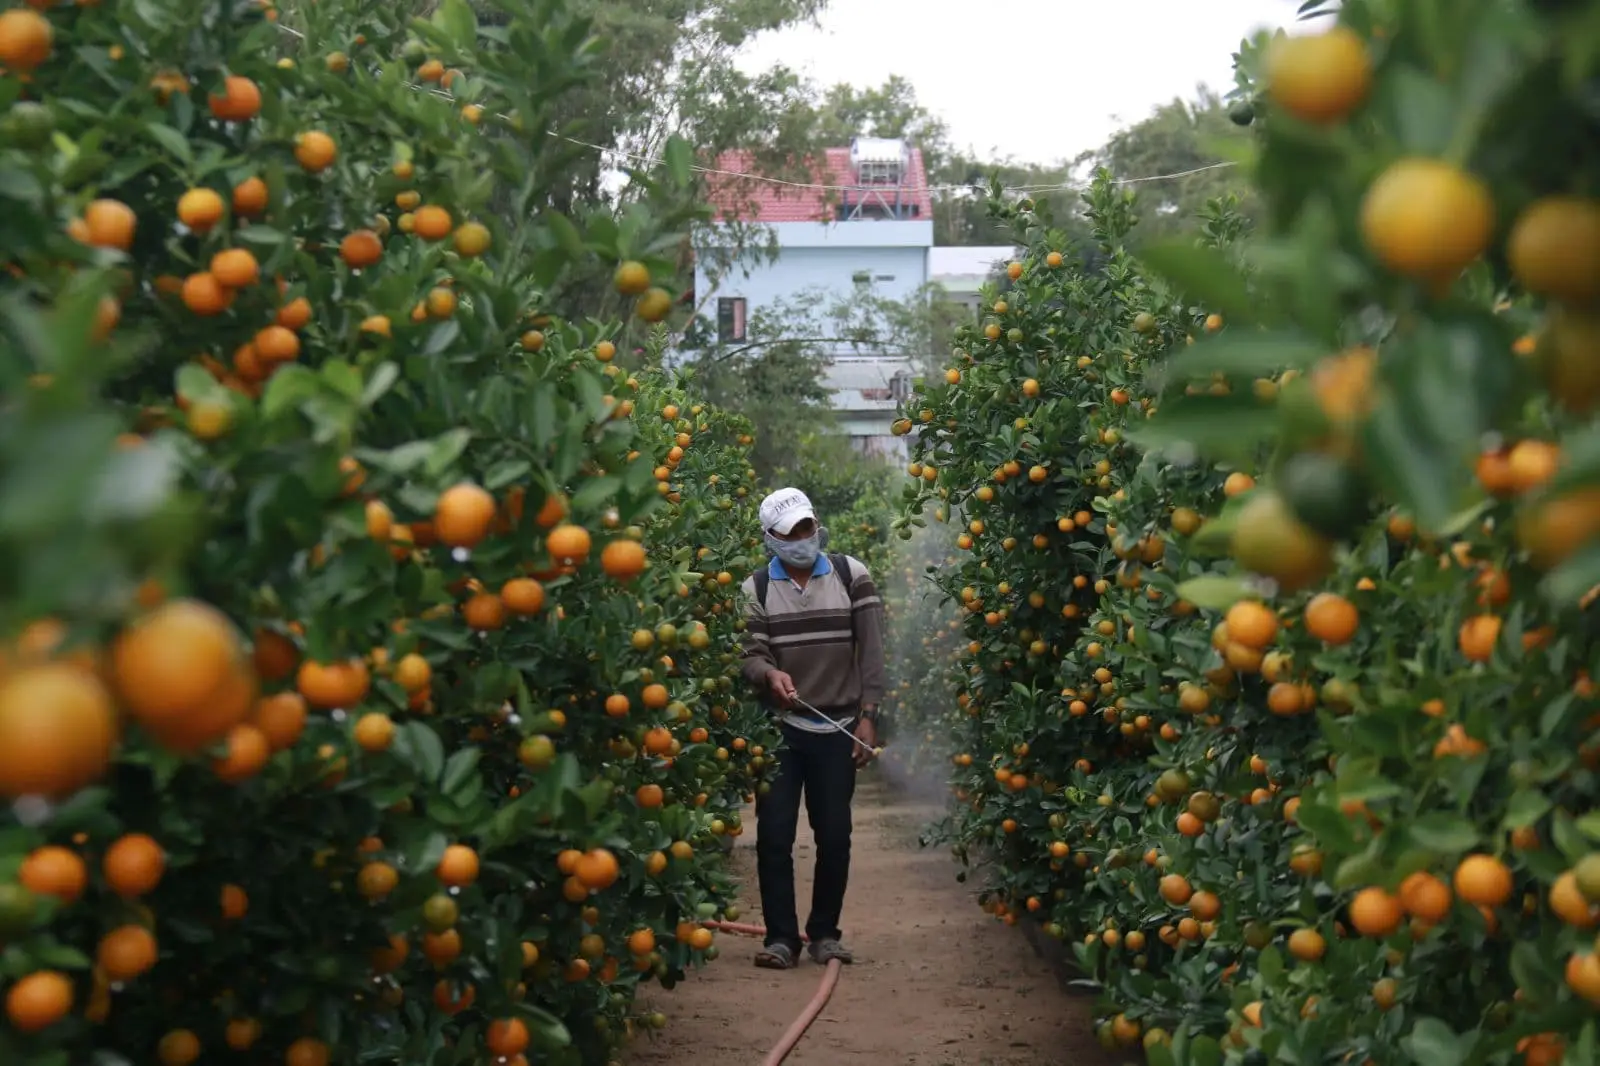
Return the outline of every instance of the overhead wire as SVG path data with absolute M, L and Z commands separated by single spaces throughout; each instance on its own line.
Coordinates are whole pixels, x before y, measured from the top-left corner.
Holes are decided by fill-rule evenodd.
M 760 174 L 722 169 L 695 164 L 690 167 L 694 173 L 736 179 L 801 191 L 832 192 L 858 192 L 875 186 L 849 185 L 793 181 Z M 665 161 L 664 157 L 632 152 L 618 147 L 600 145 L 547 129 L 545 134 L 559 140 L 648 167 L 658 166 Z M 1126 178 L 1113 178 L 1111 184 L 1121 186 L 1182 178 L 1214 170 L 1237 166 L 1234 161 L 1221 161 L 1173 172 Z M 947 184 L 898 186 L 902 192 L 935 194 L 983 191 L 988 187 L 982 184 Z M 1026 184 L 1001 187 L 1001 193 L 1033 193 L 1082 189 L 1085 184 L 1078 180 L 1056 183 Z M 453 94 L 438 88 L 410 83 L 411 89 L 446 99 L 455 99 Z M 281 30 L 304 41 L 306 36 L 294 28 L 276 23 Z M 512 117 L 496 112 L 496 118 L 509 122 Z

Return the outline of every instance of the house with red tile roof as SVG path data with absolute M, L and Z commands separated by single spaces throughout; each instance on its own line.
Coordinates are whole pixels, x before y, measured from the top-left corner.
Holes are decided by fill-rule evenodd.
M 696 230 L 695 302 L 716 327 L 719 341 L 734 345 L 744 339 L 750 318 L 762 309 L 810 293 L 826 293 L 841 300 L 868 288 L 877 296 L 901 301 L 921 293 L 930 280 L 929 266 L 933 237 L 932 199 L 921 150 L 903 141 L 858 137 L 849 146 L 828 148 L 810 165 L 811 177 L 765 175 L 750 152 L 727 152 L 715 160 L 709 183 L 714 220 Z M 907 394 L 915 364 L 925 353 L 875 351 L 842 341 L 830 351 L 829 385 L 841 423 L 861 451 L 875 451 L 901 443 L 887 431 L 897 400 Z M 777 254 L 728 263 L 728 250 L 738 244 L 734 226 L 759 226 L 770 234 Z

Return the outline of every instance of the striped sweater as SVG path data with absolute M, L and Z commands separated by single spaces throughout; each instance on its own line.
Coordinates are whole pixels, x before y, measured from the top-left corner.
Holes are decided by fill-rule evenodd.
M 816 707 L 852 717 L 859 706 L 879 706 L 885 694 L 886 676 L 883 604 L 871 575 L 860 561 L 847 556 L 853 580 L 847 589 L 844 575 L 836 574 L 827 554 L 820 556 L 804 589 L 790 578 L 778 560 L 771 559 L 765 609 L 757 598 L 754 574 L 743 583 L 747 625 L 742 658 L 742 675 L 770 701 L 767 678 L 774 669 L 790 673 L 800 698 Z M 784 720 L 800 729 L 827 730 L 802 710 L 787 715 Z

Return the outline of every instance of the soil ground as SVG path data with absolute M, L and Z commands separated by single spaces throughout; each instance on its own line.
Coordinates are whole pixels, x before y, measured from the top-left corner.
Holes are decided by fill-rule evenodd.
M 918 802 L 872 775 L 864 776 L 856 797 L 850 885 L 842 924 L 857 961 L 846 968 L 829 1003 L 786 1062 L 786 1066 L 838 1066 L 857 1062 L 906 1066 L 1107 1066 L 1119 1060 L 1101 1049 L 1092 1030 L 1092 998 L 1066 992 L 1020 934 L 980 911 L 972 891 L 955 881 L 956 866 L 942 848 L 918 848 L 917 832 L 938 815 L 938 807 Z M 719 933 L 720 957 L 668 993 L 652 987 L 643 1008 L 663 1010 L 671 1020 L 664 1030 L 638 1038 L 628 1058 L 629 1066 L 757 1066 L 815 993 L 823 970 L 808 960 L 788 973 L 759 970 L 751 963 L 758 941 Z M 761 923 L 754 867 L 754 831 L 740 836 L 732 860 L 742 885 L 740 921 Z M 801 922 L 809 901 L 814 845 L 803 814 L 795 856 Z M 746 825 L 754 829 L 754 812 L 747 812 Z

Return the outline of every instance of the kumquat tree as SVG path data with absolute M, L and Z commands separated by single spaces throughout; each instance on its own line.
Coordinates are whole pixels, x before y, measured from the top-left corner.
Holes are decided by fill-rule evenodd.
M 427 20 L 369 0 L 322 0 L 278 8 L 254 0 L 32 0 L 0 9 L 0 798 L 0 1061 L 21 1066 L 103 1063 L 608 1063 L 627 1032 L 661 1022 L 632 1006 L 641 982 L 671 984 L 717 951 L 705 921 L 732 898 L 721 846 L 765 772 L 766 716 L 737 693 L 737 582 L 759 560 L 748 422 L 698 401 L 691 382 L 657 368 L 677 245 L 691 217 L 690 146 L 674 141 L 621 212 L 553 208 L 573 146 L 549 132 L 565 93 L 602 75 L 589 25 L 562 1 L 439 4 Z M 611 301 L 630 321 L 569 321 L 548 297 L 578 268 L 616 273 Z
M 933 733 L 951 736 L 955 811 L 945 828 L 959 857 L 983 869 L 987 909 L 1066 942 L 1104 999 L 1101 1039 L 1164 1066 L 1248 1063 L 1551 1066 L 1600 1060 L 1600 813 L 1595 596 L 1600 583 L 1600 450 L 1592 417 L 1600 385 L 1600 153 L 1593 97 L 1600 60 L 1600 5 L 1529 0 L 1348 0 L 1339 7 L 1311 0 L 1322 26 L 1241 51 L 1235 120 L 1257 128 L 1246 170 L 1263 206 L 1252 228 L 1227 200 L 1212 203 L 1200 240 L 1129 251 L 1139 199 L 1102 173 L 1084 199 L 1098 249 L 1075 249 L 1040 204 L 997 199 L 1022 251 L 979 322 L 964 332 L 941 380 L 929 381 L 901 414 L 913 457 L 902 536 L 932 521 L 960 556 L 934 578 L 961 615 L 966 645 Z

